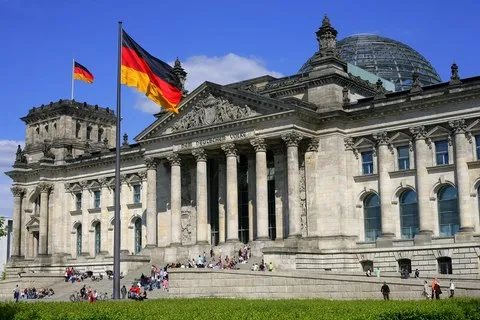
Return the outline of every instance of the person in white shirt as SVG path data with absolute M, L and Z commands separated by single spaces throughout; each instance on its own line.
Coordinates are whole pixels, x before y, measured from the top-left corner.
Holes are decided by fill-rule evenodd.
M 450 280 L 450 284 L 449 288 L 450 290 L 450 294 L 449 298 L 453 298 L 454 296 L 455 286 L 451 278 Z

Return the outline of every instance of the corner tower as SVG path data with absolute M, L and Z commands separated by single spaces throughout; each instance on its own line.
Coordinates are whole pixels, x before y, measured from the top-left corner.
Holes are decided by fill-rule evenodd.
M 61 100 L 30 109 L 27 115 L 20 119 L 26 123 L 26 141 L 24 155 L 27 163 L 42 161 L 52 162 L 58 164 L 70 158 L 75 157 L 90 151 L 115 147 L 116 119 L 114 112 L 108 108 L 103 108 L 96 105 L 91 105 L 73 100 Z

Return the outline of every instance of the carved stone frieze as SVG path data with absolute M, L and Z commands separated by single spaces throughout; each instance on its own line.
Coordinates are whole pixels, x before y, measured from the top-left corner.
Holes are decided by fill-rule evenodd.
M 200 148 L 192 150 L 192 154 L 195 158 L 197 162 L 203 161 L 207 161 L 207 156 L 206 152 L 203 148 Z
M 265 139 L 257 137 L 249 141 L 254 148 L 256 152 L 266 152 L 267 146 L 265 142 Z
M 292 147 L 290 146 L 297 147 L 298 147 L 299 143 L 303 138 L 299 133 L 295 132 L 289 132 L 291 133 L 284 134 L 281 136 L 282 140 L 286 143 L 287 147 Z
M 15 186 L 11 188 L 11 190 L 13 194 L 14 197 L 20 197 L 24 194 L 26 193 L 26 189 L 24 188 L 19 187 Z
M 172 132 L 176 132 L 210 125 L 243 119 L 255 116 L 259 114 L 246 105 L 242 106 L 238 106 L 231 103 L 226 99 L 221 97 L 216 97 L 210 94 L 208 96 L 201 100 L 194 106 L 192 111 L 188 113 L 172 125 Z
M 181 159 L 179 155 L 180 154 L 174 153 L 167 155 L 167 160 L 168 160 L 171 166 L 180 166 L 181 162 Z
M 193 230 L 191 218 L 191 211 L 186 208 L 182 208 L 181 221 L 181 239 L 182 243 L 187 243 L 191 242 Z
M 307 221 L 306 216 L 307 218 L 306 196 L 306 188 L 305 165 L 305 161 L 303 156 L 301 157 L 302 161 L 300 162 L 299 169 L 299 195 L 300 199 L 301 217 L 301 228 L 302 236 L 305 237 L 307 236 Z
M 234 143 L 227 143 L 229 144 L 225 144 L 221 145 L 221 148 L 225 153 L 227 157 L 231 156 L 235 156 L 237 155 L 237 151 L 236 147 Z

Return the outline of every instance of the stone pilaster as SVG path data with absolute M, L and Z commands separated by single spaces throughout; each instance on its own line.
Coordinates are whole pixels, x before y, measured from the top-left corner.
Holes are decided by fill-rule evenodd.
M 464 119 L 449 121 L 450 128 L 451 126 L 453 130 L 454 140 L 454 151 L 455 173 L 455 179 L 457 190 L 458 205 L 460 218 L 460 232 L 464 234 L 467 233 L 473 233 L 474 229 L 474 224 L 472 215 L 473 211 L 470 205 L 470 196 L 469 187 L 470 181 L 467 163 L 468 161 L 468 141 L 466 137 L 466 125 Z
M 146 247 L 156 247 L 157 229 L 157 212 L 156 199 L 157 173 L 158 159 L 154 158 L 146 158 L 145 161 L 147 168 L 147 199 L 146 232 L 146 241 L 147 239 Z
M 108 239 L 109 217 L 107 206 L 108 206 L 108 189 L 107 178 L 103 177 L 98 179 L 101 188 L 100 191 L 100 204 L 101 212 L 100 216 L 101 226 L 101 236 L 100 249 L 100 253 L 104 255 L 108 255 L 110 250 L 110 242 Z M 110 252 L 113 254 L 113 251 Z
M 304 156 L 305 160 L 305 190 L 304 190 L 306 202 L 307 218 L 306 225 L 307 223 L 307 232 L 308 236 L 320 236 L 319 232 L 318 223 L 320 219 L 319 214 L 319 210 L 317 198 L 318 189 L 317 188 L 316 178 L 318 173 L 317 166 L 317 159 L 319 144 L 319 138 L 311 138 L 308 143 L 308 146 Z
M 282 135 L 282 138 L 286 144 L 287 148 L 287 174 L 288 196 L 288 215 L 289 227 L 288 238 L 297 238 L 301 237 L 301 213 L 299 193 L 299 171 L 298 148 L 299 143 L 302 139 L 302 136 L 295 132 L 292 132 L 287 134 Z
M 47 250 L 48 242 L 47 244 L 48 236 L 48 207 L 49 193 L 53 186 L 48 183 L 42 182 L 39 184 L 40 194 L 40 207 L 39 230 L 39 250 L 38 255 L 47 255 Z
M 426 135 L 427 133 L 423 125 L 410 128 L 410 131 L 414 138 L 414 153 L 416 174 L 415 179 L 417 194 L 417 198 L 419 214 L 419 220 L 420 230 L 419 234 L 415 236 L 415 243 L 417 244 L 430 243 L 432 234 L 433 234 L 434 218 L 431 211 L 429 203 L 429 193 L 427 165 L 429 151 L 426 142 Z
M 197 244 L 208 244 L 209 237 L 208 236 L 208 223 L 207 225 L 208 212 L 207 181 L 207 157 L 206 153 L 204 149 L 196 149 L 192 151 L 192 153 L 196 159 L 197 163 L 196 188 L 197 216 Z
M 25 253 L 21 251 L 21 227 L 22 223 L 21 219 L 22 215 L 21 213 L 22 209 L 22 199 L 25 192 L 25 188 L 16 187 L 12 187 L 11 190 L 13 194 L 14 199 L 13 214 L 13 233 L 12 250 L 11 255 L 13 258 L 18 257 Z
M 171 232 L 171 245 L 176 246 L 181 245 L 181 160 L 179 155 L 174 153 L 168 156 L 167 158 L 171 166 Z
M 381 246 L 389 246 L 388 239 L 392 239 L 395 234 L 395 220 L 391 211 L 391 189 L 389 185 L 390 180 L 389 175 L 391 159 L 391 153 L 388 146 L 389 140 L 387 133 L 383 131 L 374 134 L 373 136 L 377 143 L 378 152 L 377 150 L 378 178 L 378 189 L 380 194 L 381 212 L 381 223 L 382 233 L 381 238 L 377 243 L 378 246 L 381 242 Z
M 249 230 L 248 235 L 249 238 L 248 241 L 251 242 L 257 237 L 257 229 L 256 218 L 257 214 L 256 203 L 256 184 L 252 182 L 256 180 L 256 164 L 255 166 L 256 160 L 254 154 L 247 154 L 247 158 L 248 166 L 247 170 L 248 192 L 248 226 Z
M 227 199 L 227 211 L 226 209 L 227 217 L 227 242 L 239 242 L 238 233 L 238 192 L 237 169 L 237 149 L 233 143 L 229 143 L 221 146 L 226 155 L 226 176 L 227 184 L 226 189 Z
M 256 195 L 255 199 L 256 205 L 256 220 L 257 240 L 269 240 L 268 233 L 268 193 L 267 170 L 266 144 L 264 138 L 255 138 L 250 141 L 255 150 L 255 167 Z

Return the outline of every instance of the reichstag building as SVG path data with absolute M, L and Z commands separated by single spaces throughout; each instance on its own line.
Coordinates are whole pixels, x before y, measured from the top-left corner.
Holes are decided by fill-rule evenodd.
M 358 272 L 372 266 L 391 272 L 411 268 L 430 273 L 479 274 L 480 237 L 479 214 L 480 168 L 480 77 L 461 78 L 457 65 L 451 65 L 451 78 L 443 82 L 433 67 L 420 53 L 400 42 L 374 35 L 354 35 L 337 42 L 337 32 L 326 16 L 316 34 L 319 48 L 296 74 L 281 78 L 264 76 L 226 85 L 205 82 L 182 99 L 179 116 L 163 112 L 129 144 L 126 136 L 121 147 L 121 190 L 115 190 L 115 115 L 111 109 L 70 100 L 62 100 L 32 108 L 22 119 L 26 126 L 26 144 L 23 150 L 19 147 L 13 169 L 6 173 L 13 180 L 14 210 L 11 270 L 25 269 L 56 272 L 67 266 L 92 270 L 113 269 L 114 193 L 121 192 L 121 268 L 125 272 L 150 262 L 183 262 L 213 249 L 217 256 L 233 256 L 246 244 L 256 256 L 261 255 L 279 268 Z M 187 74 L 177 59 L 174 70 L 184 81 Z

